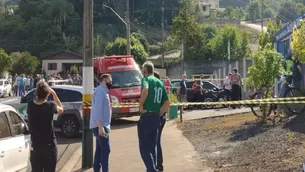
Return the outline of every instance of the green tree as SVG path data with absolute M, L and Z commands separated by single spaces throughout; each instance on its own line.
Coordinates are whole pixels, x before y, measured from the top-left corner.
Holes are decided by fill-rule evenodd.
M 280 21 L 285 22 L 283 23 L 294 21 L 299 15 L 299 10 L 298 6 L 296 2 L 288 1 L 286 1 L 282 3 L 278 13 L 280 15 L 277 15 L 277 20 Z
M 5 51 L 1 48 L 0 49 L 0 75 L 7 71 L 9 68 L 10 70 L 11 64 L 12 66 L 12 61 L 11 59 Z
M 189 60 L 200 59 L 209 58 L 204 55 L 206 42 L 204 38 L 204 34 L 200 25 L 197 21 L 198 15 L 194 13 L 196 6 L 196 2 L 198 1 L 191 0 L 187 0 L 185 1 L 181 1 L 179 12 L 178 16 L 174 18 L 172 31 L 172 35 L 174 39 L 179 40 L 179 44 L 183 43 L 184 45 L 184 56 L 185 60 Z
M 254 64 L 248 69 L 248 73 L 249 75 L 247 79 L 247 84 L 257 89 L 262 88 L 263 88 L 263 98 L 271 98 L 272 94 L 272 89 L 275 83 L 275 79 L 282 73 L 284 69 L 283 70 L 281 59 L 281 55 L 275 51 L 270 43 L 267 45 L 262 49 L 260 49 L 258 53 L 253 56 Z M 262 118 L 265 122 L 267 118 L 267 113 L 268 107 L 265 103 L 265 105 L 261 105 L 263 112 Z
M 303 63 L 305 63 L 305 29 L 305 22 L 303 21 L 301 21 L 299 29 L 295 26 L 293 30 L 292 37 L 293 37 L 293 41 L 291 42 L 291 46 L 294 57 L 300 62 Z
M 127 41 L 125 38 L 119 37 L 117 38 L 116 38 L 114 42 L 108 42 L 107 46 L 105 48 L 105 54 L 108 55 L 122 55 L 126 54 L 126 51 Z M 135 61 L 140 64 L 143 64 L 148 56 L 147 52 L 145 51 L 144 46 L 140 43 L 141 42 L 132 36 L 131 39 L 131 53 L 134 57 Z
M 37 57 L 33 56 L 28 52 L 22 52 L 20 53 L 11 53 L 10 56 L 12 60 L 13 61 L 11 70 L 9 71 L 13 74 L 15 73 L 22 74 L 32 74 L 34 73 L 36 69 L 39 64 L 39 59 L 38 61 Z
M 149 53 L 149 45 L 150 45 L 146 37 L 144 37 L 146 36 L 142 34 L 137 32 L 134 32 L 130 35 L 132 36 L 138 40 L 140 41 L 140 42 L 143 46 L 146 52 Z
M 228 57 L 228 47 L 230 41 L 230 47 L 231 59 L 236 60 L 237 60 L 241 59 L 245 57 L 247 58 L 249 55 L 250 50 L 249 49 L 249 39 L 247 35 L 247 33 L 241 32 L 238 28 L 234 26 L 226 25 L 223 29 L 219 31 L 219 32 L 213 39 L 209 41 L 208 45 L 211 49 L 213 55 L 213 59 L 217 59 L 221 60 L 229 58 Z
M 261 48 L 263 48 L 270 43 L 272 46 L 273 48 L 276 39 L 275 34 L 282 28 L 282 24 L 280 20 L 280 22 L 274 22 L 270 20 L 268 22 L 267 28 L 267 32 L 261 32 L 259 36 L 259 44 Z

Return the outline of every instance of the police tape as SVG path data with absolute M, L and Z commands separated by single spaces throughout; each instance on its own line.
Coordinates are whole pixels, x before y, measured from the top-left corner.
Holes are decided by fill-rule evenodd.
M 201 79 L 197 78 L 199 79 L 186 79 L 186 81 L 197 81 L 201 80 L 206 81 L 221 81 L 227 79 L 225 78 L 207 78 Z M 181 81 L 181 79 L 161 79 L 163 82 L 163 80 L 176 81 Z M 248 78 L 242 78 L 242 80 L 246 80 Z
M 200 105 L 251 105 L 274 104 L 304 104 L 305 107 L 305 97 L 292 97 L 290 98 L 276 98 L 262 99 L 244 100 L 236 101 L 232 101 L 212 102 L 185 102 L 171 103 L 171 105 L 177 106 L 181 106 Z M 138 107 L 139 105 L 139 103 L 134 103 L 136 102 L 132 103 L 111 103 L 112 107 Z M 87 107 L 90 106 L 91 106 L 91 102 L 84 102 L 83 105 Z

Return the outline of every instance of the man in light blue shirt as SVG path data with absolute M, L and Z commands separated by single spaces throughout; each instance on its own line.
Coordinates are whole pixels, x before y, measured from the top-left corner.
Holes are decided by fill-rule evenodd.
M 100 84 L 95 90 L 93 94 L 90 121 L 90 128 L 96 138 L 96 149 L 94 159 L 94 172 L 100 172 L 100 169 L 102 169 L 102 172 L 109 172 L 108 164 L 110 151 L 110 143 L 109 139 L 110 129 L 111 117 L 112 113 L 110 101 L 110 97 L 108 92 L 112 85 L 112 78 L 110 74 L 103 74 L 100 78 Z

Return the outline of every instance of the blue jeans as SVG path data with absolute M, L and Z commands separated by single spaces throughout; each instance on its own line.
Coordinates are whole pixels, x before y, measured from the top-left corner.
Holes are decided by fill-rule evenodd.
M 98 128 L 93 128 L 92 131 L 94 135 L 96 138 L 96 149 L 94 159 L 94 167 L 93 165 L 94 172 L 100 172 L 101 167 L 102 168 L 102 172 L 109 172 L 109 161 L 110 147 L 110 143 L 109 136 L 106 138 L 98 135 Z M 108 133 L 111 131 L 108 128 L 104 127 L 105 132 Z
M 25 94 L 25 92 L 24 85 L 19 85 L 19 96 L 23 97 Z
M 157 163 L 157 169 L 163 169 L 163 157 L 161 143 L 161 139 L 162 131 L 165 125 L 166 121 L 166 113 L 164 114 L 160 117 L 160 123 L 161 123 L 160 127 L 158 131 L 158 135 L 157 139 L 158 137 L 157 144 L 157 160 L 156 165 Z
M 147 172 L 156 172 L 156 151 L 157 139 L 158 131 L 160 127 L 160 118 L 159 113 L 155 112 L 149 112 L 142 114 L 138 123 L 138 131 L 139 145 L 140 153 L 146 167 Z

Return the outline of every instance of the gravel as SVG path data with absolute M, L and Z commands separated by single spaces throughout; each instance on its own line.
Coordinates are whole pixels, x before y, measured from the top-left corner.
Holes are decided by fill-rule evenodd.
M 216 172 L 298 172 L 302 171 L 303 162 L 305 157 L 305 120 L 304 116 L 298 116 L 294 118 L 286 119 L 282 122 L 274 125 L 270 124 L 264 124 L 255 119 L 251 114 L 241 114 L 222 117 L 190 121 L 186 121 L 179 125 L 179 127 L 194 146 L 196 150 L 203 159 L 204 166 L 209 166 Z

